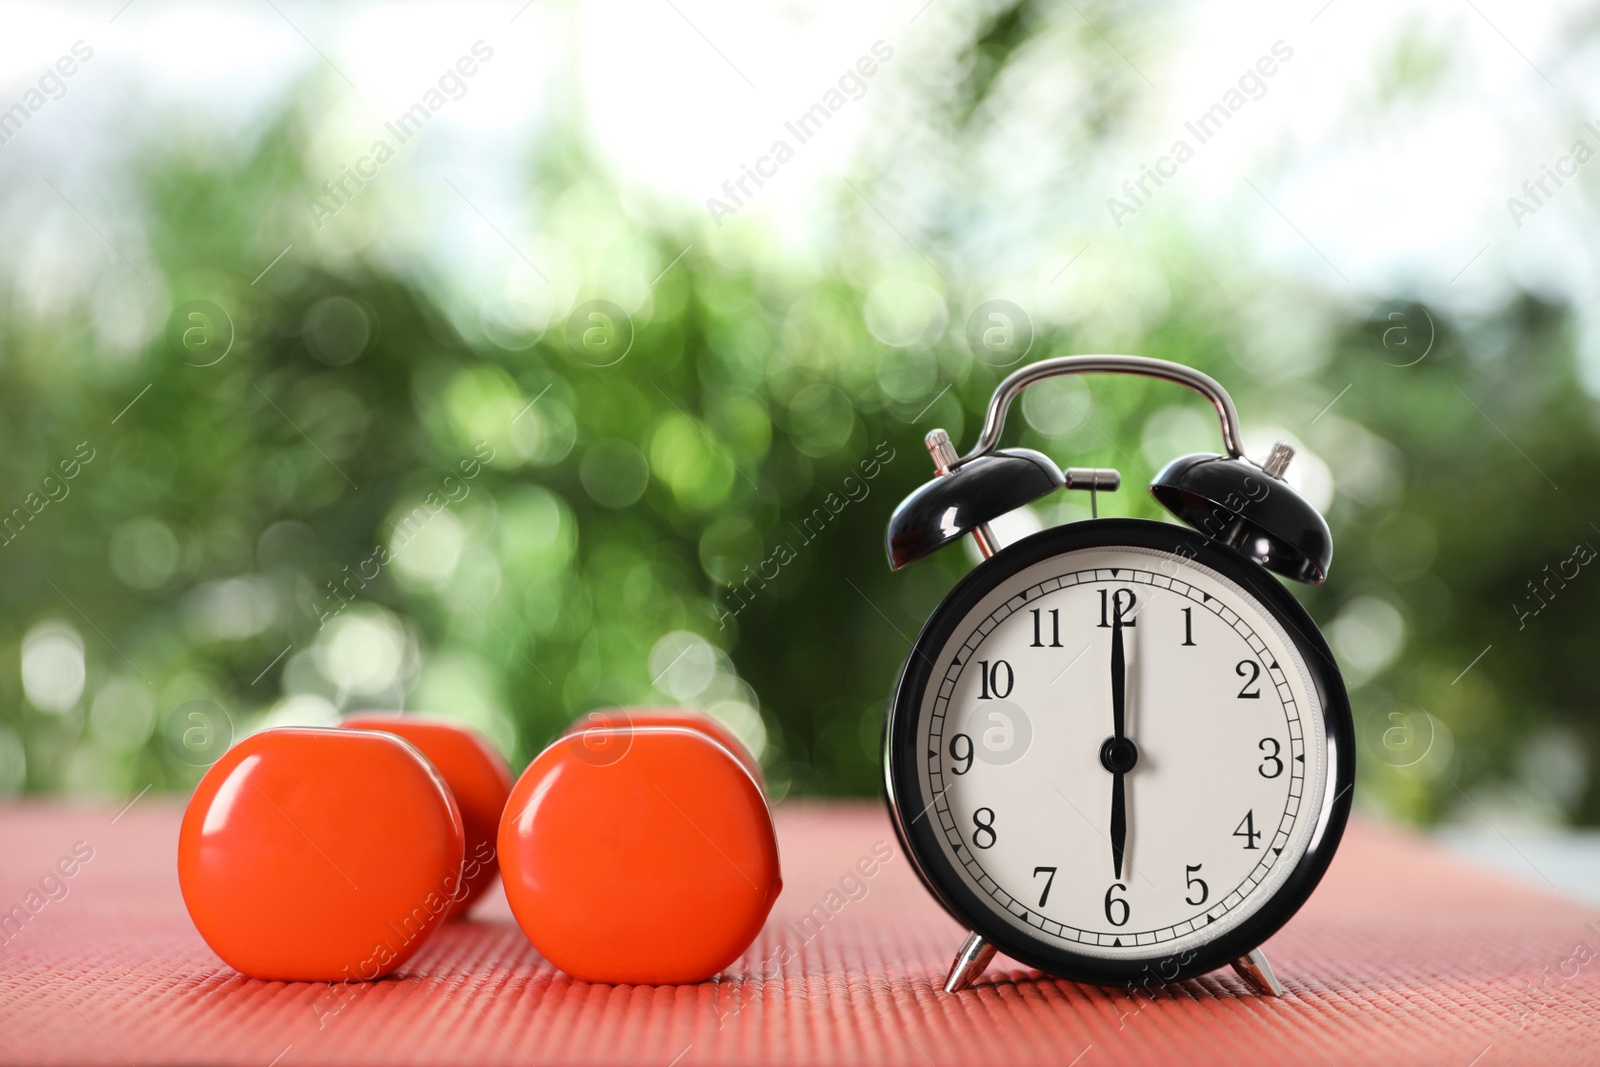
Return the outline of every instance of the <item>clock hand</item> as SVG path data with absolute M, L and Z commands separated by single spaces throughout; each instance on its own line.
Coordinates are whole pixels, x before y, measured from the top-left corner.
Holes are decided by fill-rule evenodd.
M 1110 664 L 1113 712 L 1113 741 L 1122 742 L 1125 738 L 1125 715 L 1126 675 L 1125 656 L 1120 614 L 1114 618 Z
M 1137 746 L 1125 735 L 1126 703 L 1126 661 L 1120 614 L 1113 621 L 1111 672 L 1113 715 L 1113 736 L 1102 745 L 1100 756 L 1102 765 L 1113 774 L 1113 782 L 1110 829 L 1115 875 L 1120 882 L 1122 876 L 1126 839 L 1126 802 L 1124 777 L 1136 764 L 1138 756 Z
M 1114 774 L 1110 823 L 1110 831 L 1116 880 L 1121 882 L 1126 830 L 1124 783 L 1124 774 L 1117 770 Z
M 1126 688 L 1125 654 L 1120 615 L 1114 611 L 1111 657 L 1111 676 L 1113 715 L 1113 743 L 1120 749 L 1125 743 L 1125 710 Z M 1121 881 L 1126 833 L 1124 774 L 1119 764 L 1114 769 L 1110 830 L 1116 878 Z

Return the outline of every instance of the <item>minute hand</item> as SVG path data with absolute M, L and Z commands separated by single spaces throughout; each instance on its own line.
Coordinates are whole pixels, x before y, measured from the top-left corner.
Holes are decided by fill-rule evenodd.
M 1119 757 L 1125 745 L 1126 671 L 1124 644 L 1120 616 L 1116 616 L 1113 625 L 1111 657 L 1111 678 L 1113 713 L 1113 748 Z M 1119 758 L 1113 768 L 1113 787 L 1110 820 L 1110 834 L 1116 879 L 1121 881 L 1126 837 L 1126 821 L 1124 772 Z
M 1125 739 L 1126 672 L 1124 644 L 1120 616 L 1114 621 L 1110 664 L 1113 712 L 1113 739 L 1120 743 Z

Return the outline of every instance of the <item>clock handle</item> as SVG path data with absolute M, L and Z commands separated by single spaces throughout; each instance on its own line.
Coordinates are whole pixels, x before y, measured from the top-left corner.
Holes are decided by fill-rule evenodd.
M 1209 399 L 1219 415 L 1225 449 L 1233 459 L 1244 459 L 1238 415 L 1230 395 L 1217 381 L 1202 372 L 1178 363 L 1147 357 L 1124 355 L 1082 355 L 1052 358 L 1019 368 L 1000 383 L 992 397 L 980 438 L 972 450 L 950 465 L 958 467 L 991 452 L 999 443 L 1007 411 L 1013 400 L 1028 386 L 1055 376 L 1109 373 L 1137 375 L 1162 379 L 1186 386 Z
M 982 974 L 996 953 L 996 948 L 976 932 L 970 932 L 952 964 L 943 987 L 945 993 L 958 993 L 969 987 L 974 980 Z

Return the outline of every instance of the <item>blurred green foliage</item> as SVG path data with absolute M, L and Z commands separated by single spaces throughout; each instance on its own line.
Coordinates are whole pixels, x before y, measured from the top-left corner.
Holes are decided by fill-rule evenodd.
M 987 294 L 957 291 L 910 258 L 869 286 L 841 271 L 774 270 L 690 251 L 696 229 L 642 220 L 579 154 L 531 179 L 529 195 L 622 244 L 646 278 L 665 268 L 631 316 L 632 346 L 617 363 L 571 345 L 591 321 L 528 325 L 446 305 L 414 274 L 359 256 L 337 271 L 282 262 L 257 286 L 256 234 L 315 184 L 294 165 L 295 120 L 286 118 L 252 159 L 225 175 L 154 157 L 138 180 L 150 199 L 150 236 L 177 306 L 204 298 L 226 311 L 234 339 L 224 359 L 161 336 L 120 361 L 104 358 L 91 322 L 12 315 L 0 322 L 4 508 L 25 511 L 0 544 L 0 785 L 130 796 L 144 786 L 186 790 L 201 772 L 185 731 L 232 733 L 377 705 L 440 710 L 478 725 L 523 763 L 573 718 L 600 705 L 681 701 L 709 707 L 763 751 L 776 794 L 875 794 L 882 702 L 920 624 L 971 561 L 959 547 L 897 575 L 884 562 L 883 528 L 894 503 L 932 474 L 920 439 L 936 425 L 968 447 L 993 387 L 1006 372 L 972 353 L 962 323 Z M 1351 682 L 1361 741 L 1361 801 L 1421 821 L 1443 817 L 1463 791 L 1509 782 L 1557 817 L 1600 823 L 1600 788 L 1588 771 L 1600 754 L 1592 567 L 1546 590 L 1536 616 L 1528 593 L 1581 543 L 1600 545 L 1590 493 L 1600 467 L 1596 402 L 1577 384 L 1568 310 L 1516 293 L 1479 321 L 1453 322 L 1439 309 L 1407 308 L 1407 329 L 1437 332 L 1425 359 L 1404 367 L 1367 314 L 1258 266 L 1216 274 L 1201 243 L 1174 236 L 1157 270 L 1170 295 L 1163 312 L 1127 334 L 1138 352 L 1194 364 L 1232 389 L 1246 425 L 1290 433 L 1327 494 L 1337 553 L 1327 586 L 1297 592 L 1327 631 Z M 1040 386 L 1015 414 L 1007 437 L 1071 465 L 1120 467 L 1126 488 L 1099 501 L 1102 514 L 1161 516 L 1142 486 L 1166 458 L 1217 447 L 1215 424 L 1198 397 L 1140 379 Z M 969 81 L 951 110 L 969 117 L 1030 25 L 1025 5 L 976 26 Z M 1102 335 L 1041 324 L 1028 359 L 1101 349 Z M 1039 506 L 1040 523 L 1087 519 L 1086 499 Z M 1336 325 L 1308 341 L 1293 332 L 1311 318 Z M 216 722 L 189 719 L 194 700 L 223 710 Z

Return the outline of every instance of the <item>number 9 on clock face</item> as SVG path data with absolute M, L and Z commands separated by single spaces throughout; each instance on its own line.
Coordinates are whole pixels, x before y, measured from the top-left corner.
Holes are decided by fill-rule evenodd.
M 1247 953 L 1286 922 L 1318 881 L 1342 832 L 1353 774 L 1346 696 L 1324 642 L 1300 606 L 1261 568 L 1183 528 L 1134 520 L 1104 520 L 1044 531 L 979 567 L 946 599 L 919 637 L 896 690 L 886 737 L 886 772 L 896 825 L 925 883 L 953 915 L 1012 957 L 1053 973 L 1097 981 L 1151 977 L 1167 980 L 1207 971 Z

